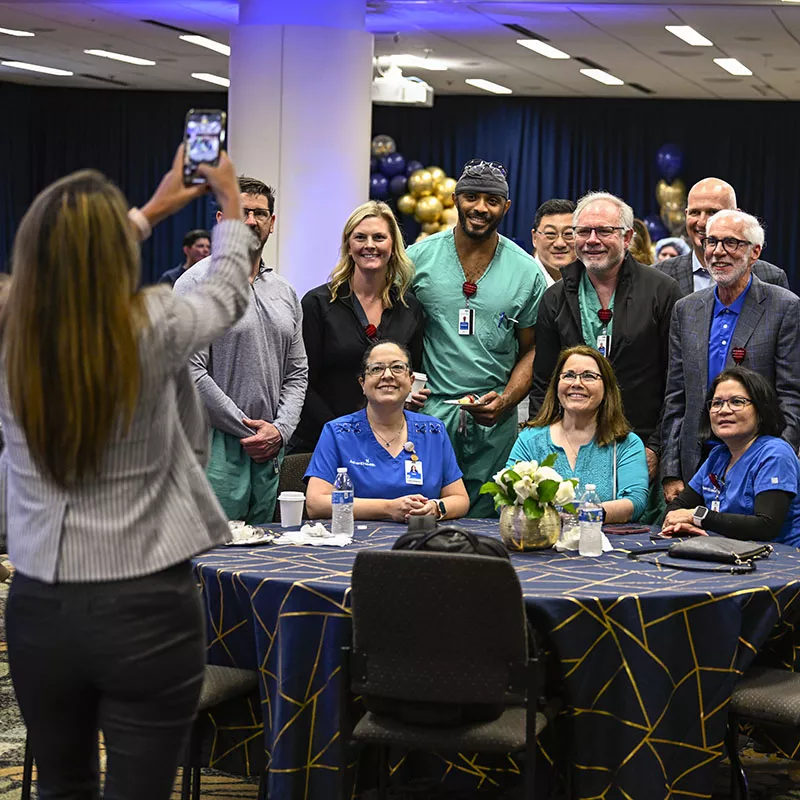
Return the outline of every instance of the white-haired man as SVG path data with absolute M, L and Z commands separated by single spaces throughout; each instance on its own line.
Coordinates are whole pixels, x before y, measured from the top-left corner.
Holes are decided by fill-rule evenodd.
M 582 344 L 595 348 L 609 358 L 621 389 L 624 411 L 634 430 L 645 444 L 651 480 L 656 476 L 660 449 L 660 420 L 667 374 L 669 325 L 674 304 L 682 296 L 677 283 L 659 271 L 636 262 L 628 252 L 633 233 L 633 209 L 619 198 L 605 192 L 592 192 L 580 199 L 573 217 L 577 260 L 562 269 L 563 280 L 548 288 L 541 302 L 535 330 L 536 350 L 533 371 L 533 386 L 530 397 L 531 418 L 535 416 L 542 402 L 560 351 L 564 348 Z
M 663 423 L 662 475 L 665 496 L 668 503 L 682 490 L 703 459 L 704 448 L 698 437 L 700 418 L 707 391 L 716 376 L 724 369 L 737 365 L 759 372 L 774 385 L 787 423 L 782 436 L 796 449 L 800 443 L 800 299 L 786 289 L 763 282 L 752 271 L 763 247 L 764 231 L 757 219 L 740 211 L 722 209 L 708 220 L 702 243 L 706 263 L 715 285 L 687 296 L 675 305 L 670 332 L 670 360 Z

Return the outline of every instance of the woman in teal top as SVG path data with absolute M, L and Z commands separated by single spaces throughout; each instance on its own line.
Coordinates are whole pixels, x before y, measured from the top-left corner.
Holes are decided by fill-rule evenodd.
M 564 478 L 578 477 L 582 485 L 594 483 L 609 523 L 619 523 L 637 519 L 646 507 L 648 494 L 648 472 L 644 446 L 640 438 L 632 432 L 623 412 L 619 388 L 609 361 L 592 348 L 582 345 L 561 351 L 538 416 L 519 434 L 506 465 L 511 466 L 518 461 L 540 461 L 553 451 L 558 455 L 554 468 Z

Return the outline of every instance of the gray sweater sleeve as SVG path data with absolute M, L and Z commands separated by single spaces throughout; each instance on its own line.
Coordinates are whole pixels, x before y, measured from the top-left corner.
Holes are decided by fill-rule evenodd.
M 302 316 L 302 309 L 299 301 L 294 294 L 294 300 L 296 308 L 294 333 L 286 361 L 284 378 L 274 424 L 282 436 L 283 442 L 287 444 L 298 424 L 303 406 L 308 383 L 308 364 L 303 337 Z

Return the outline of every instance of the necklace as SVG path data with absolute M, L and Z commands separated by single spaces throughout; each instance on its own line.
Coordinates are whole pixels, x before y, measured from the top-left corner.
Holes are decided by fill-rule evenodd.
M 375 425 L 370 421 L 368 415 L 368 421 L 373 432 L 380 443 L 386 448 L 390 447 L 392 443 L 396 441 L 405 428 L 406 426 L 405 417 L 400 427 L 391 438 L 387 439 L 383 433 L 379 433 Z
M 574 456 L 577 460 L 578 453 L 580 448 L 580 445 L 577 449 L 574 444 L 570 438 L 564 426 L 562 420 L 562 432 L 568 445 Z M 594 434 L 591 435 L 594 436 Z

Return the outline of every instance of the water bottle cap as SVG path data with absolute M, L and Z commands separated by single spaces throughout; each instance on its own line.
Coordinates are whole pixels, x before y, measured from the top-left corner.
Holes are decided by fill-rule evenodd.
M 337 473 L 347 473 L 347 468 L 345 467 L 338 467 L 337 469 Z
M 585 488 L 586 488 L 587 491 L 592 491 L 596 490 L 596 485 L 594 484 L 586 484 Z

